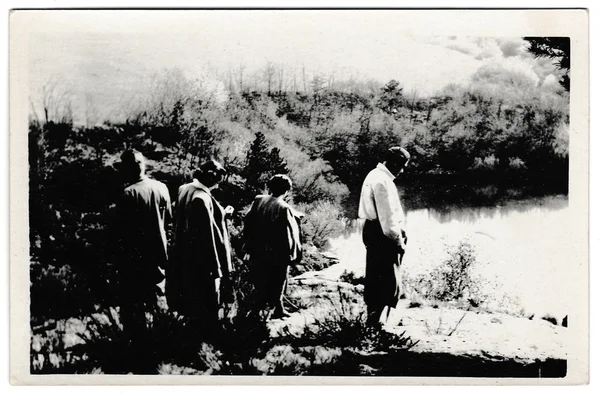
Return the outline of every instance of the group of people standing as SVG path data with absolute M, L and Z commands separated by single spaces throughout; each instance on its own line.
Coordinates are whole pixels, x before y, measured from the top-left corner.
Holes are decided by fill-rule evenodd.
M 234 210 L 231 206 L 223 207 L 211 193 L 225 179 L 226 171 L 215 159 L 204 162 L 193 174 L 193 181 L 179 187 L 176 202 L 172 205 L 167 186 L 145 175 L 145 157 L 139 151 L 129 150 L 121 154 L 121 169 L 128 184 L 117 207 L 121 293 L 121 321 L 125 330 L 134 334 L 145 327 L 159 309 L 169 309 L 189 318 L 200 329 L 210 333 L 217 329 L 223 305 L 234 301 L 231 277 L 234 267 L 227 223 Z M 365 293 L 369 324 L 383 325 L 400 298 L 400 264 L 406 248 L 405 218 L 394 180 L 408 164 L 410 156 L 404 148 L 394 147 L 388 150 L 385 157 L 366 177 L 361 190 L 358 217 L 365 220 L 363 239 L 367 251 Z M 257 195 L 244 219 L 242 260 L 250 265 L 257 307 L 267 311 L 269 318 L 282 318 L 289 315 L 283 304 L 289 266 L 302 258 L 299 223 L 302 216 L 285 201 L 292 188 L 292 182 L 288 176 L 280 174 L 272 177 L 268 183 L 269 194 Z M 167 225 L 174 218 L 172 246 L 168 248 Z
M 234 302 L 231 274 L 234 269 L 227 219 L 235 212 L 232 206 L 223 207 L 211 193 L 226 176 L 226 169 L 216 160 L 208 160 L 193 172 L 193 181 L 179 187 L 176 202 L 172 205 L 167 186 L 145 175 L 145 158 L 140 152 L 129 150 L 121 154 L 121 169 L 128 184 L 117 207 L 121 293 L 121 321 L 125 330 L 135 334 L 145 327 L 159 309 L 168 309 L 186 317 L 199 329 L 210 335 L 216 330 L 225 304 Z M 245 218 L 243 234 L 245 261 L 252 261 L 252 275 L 257 307 L 267 311 L 270 317 L 277 318 L 288 315 L 282 302 L 289 264 L 299 260 L 301 253 L 299 215 L 284 199 L 292 189 L 292 181 L 285 175 L 275 175 L 268 183 L 270 194 L 256 196 Z M 167 225 L 174 218 L 172 244 L 169 249 L 167 238 Z

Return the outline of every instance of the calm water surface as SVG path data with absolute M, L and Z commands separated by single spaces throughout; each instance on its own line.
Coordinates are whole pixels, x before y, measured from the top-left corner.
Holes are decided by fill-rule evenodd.
M 485 206 L 476 206 L 471 198 L 468 203 L 445 201 L 434 206 L 425 207 L 417 193 L 401 192 L 406 211 L 409 240 L 408 250 L 403 262 L 404 276 L 412 277 L 429 272 L 447 257 L 447 251 L 463 240 L 470 242 L 475 250 L 478 261 L 473 275 L 480 278 L 482 289 L 490 298 L 490 306 L 516 313 L 534 313 L 539 316 L 548 313 L 561 317 L 569 313 L 568 278 L 573 272 L 572 266 L 586 262 L 573 261 L 572 256 L 577 243 L 569 241 L 569 234 L 564 232 L 564 226 L 571 214 L 566 194 L 522 199 L 505 198 L 492 205 L 487 198 Z M 361 222 L 354 220 L 345 235 L 331 241 L 332 247 L 351 271 L 364 275 L 364 247 L 361 240 Z

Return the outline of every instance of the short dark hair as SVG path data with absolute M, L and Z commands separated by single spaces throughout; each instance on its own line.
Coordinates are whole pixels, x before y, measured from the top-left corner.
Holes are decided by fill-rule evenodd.
M 403 166 L 409 161 L 411 157 L 408 151 L 400 146 L 395 146 L 388 149 L 385 154 L 385 158 L 386 162 L 392 162 L 397 163 Z
M 274 196 L 279 196 L 292 189 L 292 182 L 290 178 L 286 175 L 282 174 L 277 174 L 270 178 L 268 182 L 268 187 L 271 192 Z
M 121 154 L 121 158 L 122 164 L 129 168 L 138 168 L 142 171 L 145 167 L 146 161 L 142 153 L 134 149 L 128 149 Z
M 217 161 L 212 159 L 205 162 L 197 169 L 193 172 L 193 177 L 199 180 L 203 184 L 210 187 L 223 180 L 227 172 L 223 166 Z

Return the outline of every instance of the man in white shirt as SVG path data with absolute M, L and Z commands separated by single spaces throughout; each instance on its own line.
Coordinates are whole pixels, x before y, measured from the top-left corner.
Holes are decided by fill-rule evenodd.
M 372 325 L 384 324 L 389 316 L 390 310 L 396 306 L 400 296 L 400 264 L 406 248 L 405 216 L 394 180 L 404 170 L 410 159 L 410 155 L 403 147 L 392 147 L 386 153 L 383 161 L 365 177 L 361 192 L 358 217 L 365 220 L 363 231 L 363 241 L 366 247 L 365 303 L 367 303 L 368 323 Z

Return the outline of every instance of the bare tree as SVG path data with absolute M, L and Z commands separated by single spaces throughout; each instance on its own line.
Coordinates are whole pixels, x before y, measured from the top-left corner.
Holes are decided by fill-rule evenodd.
M 230 65 L 228 68 L 227 75 L 227 84 L 230 94 L 232 94 L 234 90 L 234 74 L 232 69 Z
M 265 89 L 263 89 L 264 83 L 263 85 L 264 80 L 263 71 L 264 70 L 260 69 L 252 73 L 249 78 L 249 82 L 246 85 L 246 89 L 250 91 L 261 91 Z
M 281 94 L 284 89 L 284 78 L 285 74 L 284 70 L 284 66 L 281 62 L 277 67 L 278 90 L 278 94 L 279 92 Z
M 306 94 L 307 90 L 307 86 L 306 73 L 305 65 L 303 65 L 302 68 L 302 74 L 303 86 L 303 90 Z
M 330 89 L 332 89 L 335 82 L 336 76 L 336 71 L 334 68 L 329 74 L 327 80 L 327 87 Z
M 29 149 L 29 161 L 31 168 L 30 176 L 33 181 L 29 183 L 33 186 L 32 193 L 39 187 L 41 179 L 47 176 L 46 158 L 51 154 L 47 146 L 47 133 L 50 128 L 50 123 L 57 124 L 64 124 L 72 126 L 73 122 L 72 100 L 73 96 L 73 89 L 68 85 L 59 77 L 52 77 L 42 86 L 41 95 L 36 102 L 35 98 L 29 97 L 31 126 L 29 136 L 30 140 Z M 38 109 L 43 114 L 40 118 L 38 114 Z
M 415 110 L 417 98 L 417 92 L 416 88 L 411 89 L 412 97 L 410 107 L 410 124 L 412 124 L 414 130 L 415 125 L 415 121 L 417 117 L 417 114 L 415 114 Z
M 297 72 L 296 67 L 294 67 L 292 75 L 293 75 L 293 92 L 294 94 L 297 93 L 298 89 L 297 91 Z
M 97 125 L 100 120 L 100 112 L 92 97 L 90 93 L 85 93 L 85 116 L 86 128 L 90 128 Z
M 326 87 L 326 82 L 325 78 L 321 75 L 319 74 L 315 74 L 311 81 L 311 88 L 314 94 L 317 95 L 323 92 L 323 91 Z
M 72 123 L 73 121 L 72 101 L 73 97 L 73 91 L 71 87 L 64 83 L 60 77 L 51 77 L 42 87 L 42 103 L 43 119 L 41 119 L 41 123 L 47 123 L 51 121 L 57 123 Z M 34 113 L 37 118 L 37 113 L 34 109 Z
M 266 65 L 263 72 L 263 77 L 266 84 L 267 89 L 267 93 L 271 94 L 271 90 L 276 72 L 276 68 L 273 62 L 267 61 Z
M 246 69 L 246 65 L 242 63 L 241 62 L 238 66 L 237 70 L 239 89 L 240 93 L 243 93 L 244 91 L 244 73 Z

